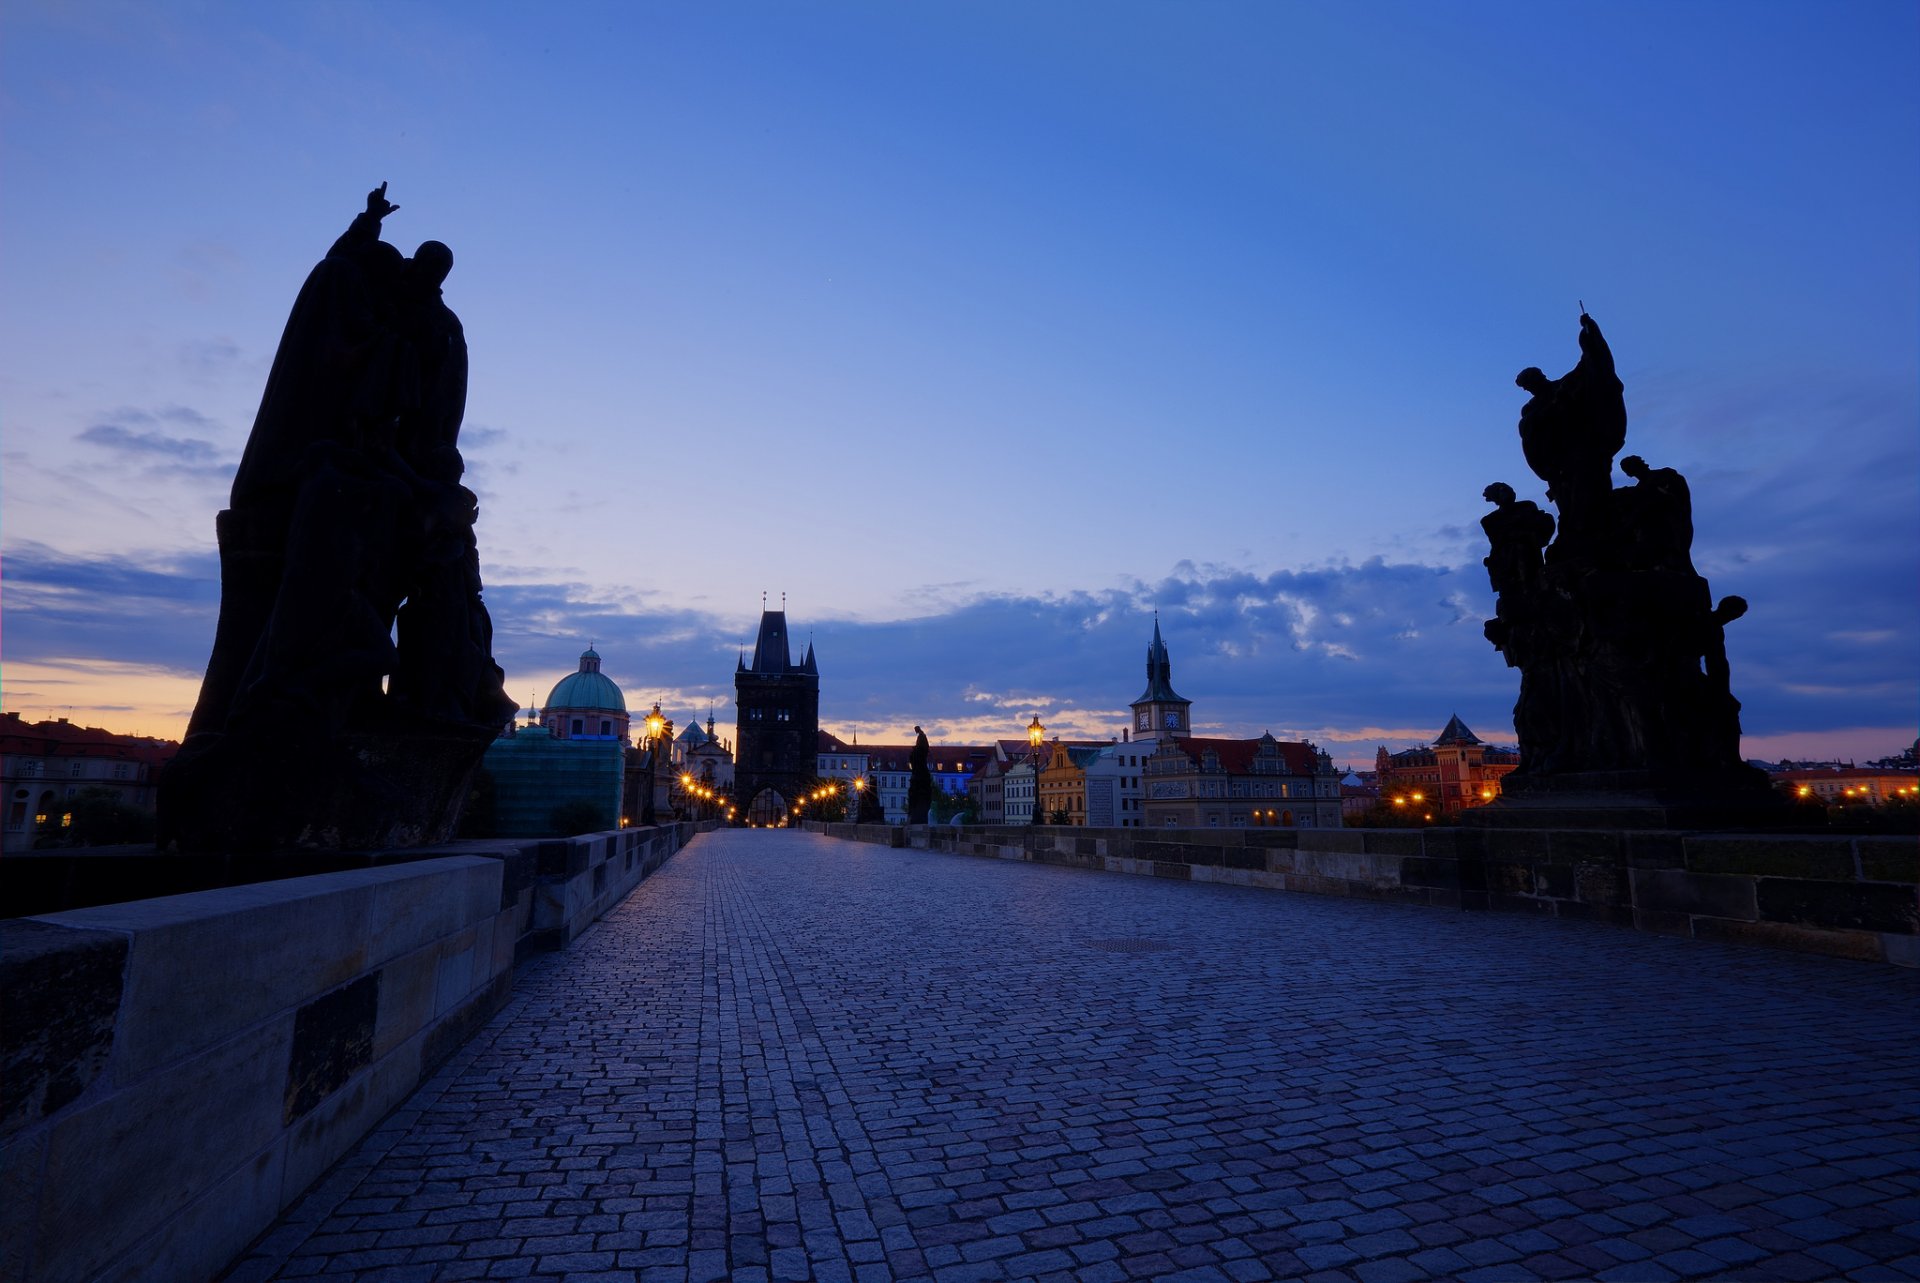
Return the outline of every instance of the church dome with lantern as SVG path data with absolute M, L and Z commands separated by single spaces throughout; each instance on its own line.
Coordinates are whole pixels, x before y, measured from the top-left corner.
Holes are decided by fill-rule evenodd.
M 601 656 L 591 646 L 580 655 L 578 671 L 561 679 L 552 690 L 541 713 L 540 723 L 558 738 L 627 740 L 630 727 L 630 719 L 624 697 L 618 685 L 601 671 Z

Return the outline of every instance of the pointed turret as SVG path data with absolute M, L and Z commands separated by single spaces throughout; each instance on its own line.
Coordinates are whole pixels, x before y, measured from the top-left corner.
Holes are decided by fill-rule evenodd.
M 788 647 L 786 618 L 783 610 L 765 610 L 761 620 L 750 671 L 757 673 L 784 673 L 792 671 L 792 661 Z
M 1146 690 L 1134 703 L 1161 702 L 1186 702 L 1172 690 L 1170 683 L 1170 655 L 1161 635 L 1156 611 L 1154 622 L 1153 639 L 1148 649 L 1146 663 L 1148 684 Z
M 817 675 L 818 671 L 813 644 L 809 641 L 805 656 L 801 666 L 801 671 L 810 674 Z
M 1185 739 L 1190 729 L 1190 702 L 1177 694 L 1170 685 L 1170 654 L 1161 634 L 1156 610 L 1152 640 L 1147 651 L 1147 685 L 1145 691 L 1131 705 L 1135 715 L 1134 734 L 1141 739 L 1168 737 Z
M 1456 713 L 1452 716 L 1440 735 L 1434 742 L 1435 746 L 1450 744 L 1473 745 L 1483 743 L 1461 720 Z

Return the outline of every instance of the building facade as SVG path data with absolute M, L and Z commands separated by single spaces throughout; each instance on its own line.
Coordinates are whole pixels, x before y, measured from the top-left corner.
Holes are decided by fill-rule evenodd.
M 755 824 L 784 823 L 795 801 L 802 797 L 817 774 L 819 674 L 813 648 L 810 643 L 800 664 L 792 662 L 785 610 L 764 610 L 750 664 L 742 654 L 736 673 L 735 795 L 747 818 Z
M 1144 766 L 1146 796 L 1143 807 L 1144 828 L 1342 827 L 1340 775 L 1328 755 L 1309 742 L 1282 742 L 1265 733 L 1255 741 L 1190 737 L 1162 739 Z
M 1500 795 L 1500 780 L 1519 766 L 1518 748 L 1486 745 L 1454 714 L 1431 746 L 1391 754 L 1383 747 L 1377 751 L 1375 765 L 1380 797 L 1395 807 L 1418 808 L 1437 819 L 1488 803 Z
M 0 715 L 0 785 L 6 799 L 2 851 L 27 851 L 40 839 L 62 840 L 71 826 L 71 801 L 86 790 L 106 790 L 125 806 L 151 814 L 155 808 L 154 788 L 160 770 L 179 748 L 178 743 L 72 725 L 66 717 L 28 724 L 16 711 Z
M 1896 769 L 1849 766 L 1779 770 L 1768 773 L 1776 788 L 1796 799 L 1816 798 L 1824 804 L 1881 806 L 1893 802 L 1915 803 L 1920 800 L 1920 772 Z

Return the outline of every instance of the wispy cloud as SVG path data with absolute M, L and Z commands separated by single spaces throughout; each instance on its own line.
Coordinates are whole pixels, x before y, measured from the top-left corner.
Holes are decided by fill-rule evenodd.
M 1126 706 L 1145 687 L 1145 655 L 1156 609 L 1172 654 L 1174 687 L 1193 702 L 1196 727 L 1224 734 L 1313 738 L 1343 761 L 1369 759 L 1373 746 L 1426 742 L 1456 712 L 1489 740 L 1509 740 L 1517 677 L 1486 644 L 1479 625 L 1493 605 L 1482 568 L 1373 561 L 1270 572 L 1182 562 L 1164 578 L 1131 580 L 1114 589 L 1039 597 L 988 593 L 955 599 L 906 619 L 792 618 L 796 658 L 811 641 L 822 669 L 822 720 L 827 726 L 875 740 L 918 722 L 947 740 L 1019 737 L 1032 714 L 1067 738 L 1116 736 L 1126 724 Z M 1850 603 L 1848 628 L 1797 605 L 1812 600 L 1838 609 L 1847 591 L 1818 559 L 1784 558 L 1742 568 L 1717 587 L 1749 594 L 1766 626 L 1730 629 L 1735 685 L 1748 731 L 1773 743 L 1843 727 L 1882 727 L 1895 747 L 1914 710 L 1908 638 L 1920 623 L 1910 594 L 1878 593 Z M 657 698 L 681 724 L 713 705 L 728 722 L 736 658 L 752 643 L 755 619 L 663 604 L 647 595 L 572 582 L 513 582 L 487 588 L 497 652 L 514 696 L 542 698 L 591 640 L 636 709 Z M 164 562 L 69 557 L 26 544 L 6 564 L 7 658 L 136 663 L 195 674 L 205 661 L 217 612 L 217 567 L 211 554 Z M 1898 566 L 1897 548 L 1859 565 L 1868 577 Z

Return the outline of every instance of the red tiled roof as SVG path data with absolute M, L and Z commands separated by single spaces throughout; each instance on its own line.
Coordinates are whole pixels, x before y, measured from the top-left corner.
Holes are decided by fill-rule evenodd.
M 1848 779 L 1864 779 L 1898 777 L 1911 779 L 1920 776 L 1920 772 L 1896 768 L 1845 767 L 1841 768 L 1818 768 L 1796 769 L 1769 772 L 1770 778 L 1781 781 L 1802 781 Z
M 1199 765 L 1208 749 L 1216 754 L 1221 768 L 1230 774 L 1250 774 L 1255 755 L 1261 742 L 1259 738 L 1248 740 L 1189 737 L 1183 740 L 1163 741 L 1163 745 L 1169 741 Z M 1315 753 L 1309 745 L 1299 742 L 1275 741 L 1281 758 L 1288 772 L 1298 775 L 1313 775 L 1317 765 Z
M 76 726 L 64 720 L 27 723 L 16 713 L 0 714 L 0 752 L 12 754 L 69 757 L 81 756 L 121 760 L 145 761 L 156 768 L 172 757 L 179 749 L 177 742 L 113 733 L 100 728 Z

